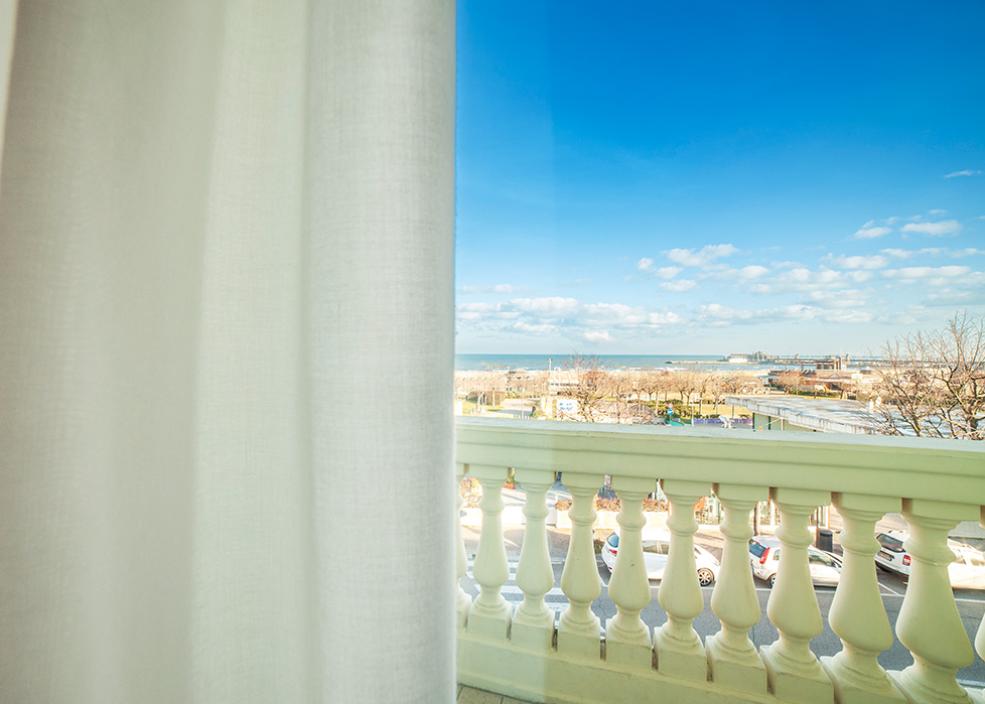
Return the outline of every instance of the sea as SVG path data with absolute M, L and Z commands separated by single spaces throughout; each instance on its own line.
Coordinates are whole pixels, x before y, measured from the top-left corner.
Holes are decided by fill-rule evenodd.
M 776 364 L 736 364 L 725 361 L 722 355 L 597 355 L 589 357 L 597 362 L 600 367 L 613 370 L 690 369 L 699 369 L 707 371 L 734 370 L 750 370 L 776 368 Z M 570 366 L 573 360 L 573 354 L 456 354 L 456 371 L 469 371 L 522 369 L 529 370 L 541 370 Z

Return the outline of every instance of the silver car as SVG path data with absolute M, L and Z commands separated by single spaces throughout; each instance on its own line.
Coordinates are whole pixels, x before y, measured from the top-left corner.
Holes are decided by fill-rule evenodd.
M 778 569 L 781 543 L 777 537 L 760 535 L 751 539 L 749 544 L 750 562 L 754 575 L 768 583 L 770 587 L 774 586 Z M 808 545 L 808 563 L 813 584 L 817 586 L 838 586 L 842 569 L 842 562 L 840 557 Z
M 668 533 L 645 533 L 642 537 L 644 560 L 648 580 L 662 580 L 669 554 L 670 537 Z M 709 552 L 700 546 L 694 545 L 697 578 L 700 586 L 711 586 L 717 580 L 720 567 L 719 561 Z M 614 569 L 619 546 L 619 532 L 613 532 L 606 540 L 601 551 L 603 562 L 610 571 Z

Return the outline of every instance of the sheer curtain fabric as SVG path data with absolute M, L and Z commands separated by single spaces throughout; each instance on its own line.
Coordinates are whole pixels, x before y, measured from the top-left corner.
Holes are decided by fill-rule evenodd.
M 449 0 L 279 0 L 0 0 L 0 680 L 0 701 L 97 703 L 262 702 L 451 702 L 454 691 L 452 436 L 454 141 L 454 4 Z

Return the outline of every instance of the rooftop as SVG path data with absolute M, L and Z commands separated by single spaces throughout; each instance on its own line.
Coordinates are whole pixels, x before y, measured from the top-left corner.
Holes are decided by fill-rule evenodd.
M 818 399 L 809 397 L 786 395 L 774 396 L 736 396 L 727 398 L 726 403 L 744 406 L 754 413 L 772 416 L 800 426 L 823 432 L 836 432 L 856 434 L 872 434 L 877 432 L 877 425 L 866 405 L 856 401 L 832 399 Z

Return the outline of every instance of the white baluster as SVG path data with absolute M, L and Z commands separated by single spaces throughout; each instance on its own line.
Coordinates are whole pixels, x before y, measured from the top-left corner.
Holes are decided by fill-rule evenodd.
M 617 521 L 620 527 L 619 544 L 615 567 L 608 586 L 608 594 L 617 607 L 617 615 L 609 619 L 606 625 L 606 661 L 637 669 L 652 670 L 652 643 L 650 629 L 640 618 L 640 613 L 651 601 L 650 587 L 644 560 L 641 532 L 646 523 L 642 508 L 642 500 L 655 489 L 656 480 L 618 477 L 612 479 L 612 486 L 622 502 Z
M 947 533 L 963 520 L 977 520 L 980 514 L 977 506 L 918 500 L 904 500 L 903 514 L 909 525 L 910 536 L 904 545 L 912 558 L 910 579 L 897 622 L 897 635 L 913 656 L 914 664 L 899 673 L 890 673 L 908 700 L 915 704 L 957 704 L 971 701 L 969 695 L 956 681 L 957 670 L 973 662 L 973 652 L 961 620 L 950 585 L 948 566 L 954 555 L 947 546 Z
M 985 660 L 985 616 L 983 619 L 977 631 L 974 643 L 979 657 Z M 980 690 L 976 700 L 980 704 L 985 704 L 985 690 Z M 985 505 L 980 510 L 980 524 L 985 528 Z
M 482 486 L 482 497 L 480 505 L 482 513 L 482 526 L 477 555 L 473 567 L 473 575 L 480 588 L 480 593 L 471 607 L 466 628 L 469 632 L 496 639 L 506 639 L 513 610 L 501 595 L 501 588 L 508 578 L 508 566 L 504 543 L 501 516 L 503 509 L 502 486 L 506 477 L 506 470 L 499 466 L 469 465 L 469 474 L 477 478 Z
M 765 487 L 718 484 L 715 488 L 716 495 L 724 508 L 724 517 L 721 528 L 725 539 L 720 575 L 711 599 L 711 609 L 721 621 L 721 631 L 705 640 L 711 678 L 718 684 L 730 689 L 765 695 L 767 689 L 767 677 L 765 667 L 748 634 L 750 628 L 759 622 L 761 612 L 749 561 L 748 543 L 753 534 L 751 523 L 751 513 L 758 502 L 766 499 L 769 490 Z
M 526 523 L 516 581 L 524 594 L 523 601 L 514 614 L 511 629 L 511 640 L 514 645 L 546 653 L 551 649 L 554 631 L 554 612 L 545 605 L 544 597 L 554 585 L 554 576 L 549 553 L 545 521 L 548 512 L 546 506 L 546 493 L 555 480 L 555 472 L 533 469 L 515 468 L 515 477 L 526 496 L 524 511 Z
M 459 628 L 465 628 L 469 610 L 472 601 L 471 596 L 461 587 L 461 579 L 467 575 L 467 560 L 464 542 L 462 537 L 460 513 L 463 502 L 461 496 L 461 483 L 465 470 L 464 465 L 458 463 L 456 472 L 455 489 L 456 510 L 455 523 L 456 567 L 455 587 L 457 591 L 456 603 L 457 621 Z
M 704 603 L 697 577 L 692 535 L 698 530 L 694 516 L 694 504 L 708 492 L 708 487 L 701 483 L 679 480 L 663 480 L 661 486 L 670 503 L 670 515 L 668 523 L 671 533 L 670 551 L 658 595 L 659 603 L 667 613 L 668 620 L 654 635 L 658 671 L 676 678 L 700 681 L 707 681 L 707 661 L 703 645 L 692 625 L 694 618 L 702 612 Z
M 833 686 L 809 647 L 810 640 L 822 632 L 823 626 L 809 568 L 807 549 L 811 542 L 812 534 L 808 527 L 809 515 L 817 506 L 830 502 L 830 494 L 826 492 L 780 488 L 773 490 L 773 499 L 779 508 L 781 520 L 777 535 L 781 543 L 780 558 L 776 582 L 769 599 L 767 610 L 768 616 L 779 632 L 779 640 L 761 649 L 771 689 L 779 699 L 800 704 L 830 704 L 833 699 Z
M 601 594 L 601 584 L 595 555 L 592 530 L 595 518 L 594 500 L 602 481 L 601 475 L 574 474 L 567 472 L 562 474 L 562 481 L 573 496 L 573 504 L 569 513 L 572 522 L 571 537 L 561 579 L 561 586 L 570 603 L 559 619 L 557 649 L 560 654 L 597 660 L 601 657 L 601 627 L 599 619 L 591 610 L 591 604 Z
M 887 513 L 900 511 L 900 500 L 887 497 L 847 494 L 835 494 L 833 501 L 845 524 L 840 540 L 844 550 L 843 567 L 829 615 L 829 622 L 833 631 L 842 639 L 843 648 L 835 657 L 821 657 L 821 663 L 832 681 L 839 704 L 892 704 L 906 701 L 877 662 L 878 654 L 892 646 L 893 638 L 877 581 L 874 557 L 880 546 L 874 537 L 875 523 Z

